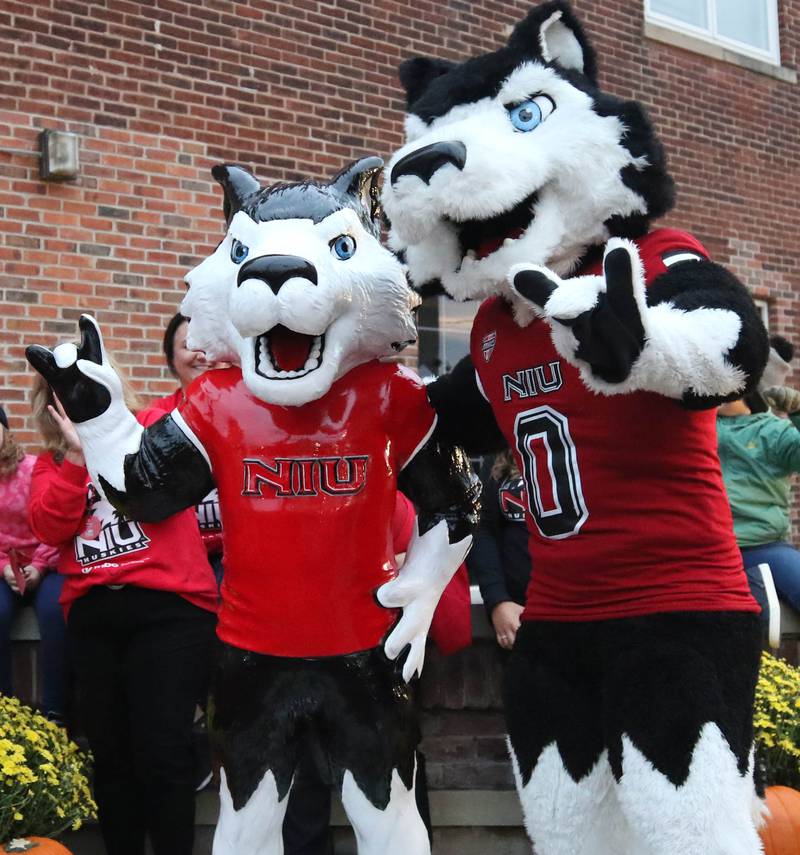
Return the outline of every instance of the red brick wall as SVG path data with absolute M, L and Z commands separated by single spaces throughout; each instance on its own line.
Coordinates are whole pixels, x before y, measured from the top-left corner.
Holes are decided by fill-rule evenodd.
M 338 0 L 334 3 L 207 0 L 91 3 L 78 0 L 5 0 L 0 7 L 0 148 L 34 150 L 40 128 L 63 128 L 81 135 L 82 176 L 70 184 L 41 183 L 34 157 L 0 153 L 0 401 L 6 402 L 14 428 L 24 429 L 30 376 L 23 359 L 23 345 L 35 341 L 50 343 L 72 334 L 80 310 L 94 311 L 105 327 L 109 345 L 148 395 L 170 390 L 159 349 L 162 326 L 181 298 L 183 274 L 215 245 L 221 234 L 220 196 L 208 173 L 211 164 L 224 159 L 250 163 L 263 180 L 330 174 L 346 161 L 367 152 L 388 153 L 401 141 L 401 100 L 394 69 L 401 58 L 417 52 L 456 58 L 495 46 L 531 4 L 517 0 L 423 2 Z M 698 233 L 717 257 L 772 300 L 772 325 L 793 334 L 798 308 L 796 241 L 800 224 L 796 203 L 800 102 L 798 86 L 644 39 L 642 3 L 631 0 L 575 0 L 600 53 L 605 87 L 648 103 L 667 144 L 681 192 L 679 208 L 668 220 Z M 782 0 L 783 65 L 796 69 L 800 0 Z

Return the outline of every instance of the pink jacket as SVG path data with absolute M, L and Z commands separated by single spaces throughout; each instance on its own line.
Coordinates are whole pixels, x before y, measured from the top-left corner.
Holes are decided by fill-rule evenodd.
M 5 565 L 10 563 L 9 551 L 15 548 L 21 567 L 30 564 L 40 571 L 56 567 L 58 562 L 58 549 L 42 544 L 33 533 L 28 522 L 28 511 L 32 471 L 36 460 L 35 455 L 25 455 L 14 474 L 9 479 L 0 479 L 0 573 Z

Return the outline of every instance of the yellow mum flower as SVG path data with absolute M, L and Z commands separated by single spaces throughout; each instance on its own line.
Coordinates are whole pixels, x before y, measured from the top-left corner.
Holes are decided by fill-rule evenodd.
M 762 657 L 761 669 L 756 689 L 753 724 L 760 755 L 765 762 L 767 769 L 768 782 L 800 788 L 800 764 L 796 761 L 800 754 L 800 669 L 765 653 Z
M 0 840 L 30 834 L 53 837 L 71 827 L 80 828 L 85 820 L 96 817 L 96 806 L 90 795 L 86 773 L 89 759 L 68 737 L 65 731 L 14 699 L 0 696 Z

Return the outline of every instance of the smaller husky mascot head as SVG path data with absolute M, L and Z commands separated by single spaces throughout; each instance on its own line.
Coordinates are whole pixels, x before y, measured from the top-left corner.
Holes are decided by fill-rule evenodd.
M 419 57 L 405 61 L 399 76 L 407 94 L 406 144 L 394 154 L 387 168 L 382 201 L 391 224 L 391 245 L 405 255 L 413 285 L 419 289 L 441 286 L 455 298 L 468 299 L 506 292 L 506 273 L 516 263 L 542 264 L 565 276 L 576 268 L 589 249 L 615 235 L 634 238 L 645 234 L 650 220 L 672 207 L 673 190 L 660 145 L 641 106 L 597 91 L 595 54 L 567 3 L 559 0 L 537 6 L 514 29 L 505 47 L 458 64 Z
M 305 182 L 264 188 L 246 168 L 234 165 L 216 165 L 212 173 L 225 190 L 224 211 L 229 230 L 215 252 L 185 277 L 190 287 L 180 310 L 190 318 L 189 346 L 206 351 L 209 357 L 233 359 L 241 365 L 244 380 L 252 395 L 270 403 L 294 407 L 323 396 L 335 381 L 360 363 L 396 352 L 416 339 L 413 315 L 418 299 L 408 286 L 401 264 L 379 242 L 377 183 L 384 161 L 372 156 L 352 164 L 328 183 Z

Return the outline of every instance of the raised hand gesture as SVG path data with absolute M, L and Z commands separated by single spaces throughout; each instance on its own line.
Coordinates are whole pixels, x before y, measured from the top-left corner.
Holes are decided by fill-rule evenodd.
M 608 243 L 603 264 L 603 277 L 583 277 L 571 280 L 563 280 L 550 270 L 541 266 L 517 265 L 509 272 L 509 282 L 518 295 L 533 305 L 537 315 L 545 317 L 551 324 L 568 328 L 574 338 L 571 357 L 588 364 L 593 375 L 608 383 L 621 383 L 627 379 L 634 364 L 644 349 L 646 334 L 644 318 L 646 310 L 644 282 L 638 252 L 633 244 L 616 239 Z
M 78 346 L 73 343 L 60 344 L 52 351 L 40 345 L 31 345 L 26 350 L 26 357 L 33 368 L 43 376 L 53 390 L 68 417 L 73 423 L 80 424 L 103 414 L 109 409 L 112 399 L 122 400 L 122 387 L 119 379 L 108 361 L 99 327 L 90 315 L 81 315 L 79 322 L 81 340 Z

